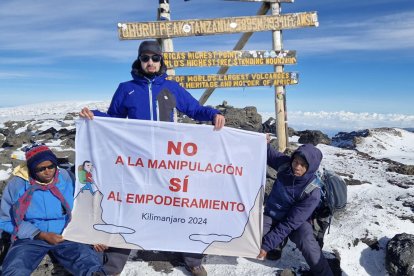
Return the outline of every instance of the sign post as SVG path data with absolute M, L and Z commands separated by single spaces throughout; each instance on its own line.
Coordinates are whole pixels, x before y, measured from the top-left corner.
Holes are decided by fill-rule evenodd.
M 170 11 L 169 0 L 159 0 L 158 19 L 160 21 L 170 21 L 171 17 L 170 16 Z M 161 39 L 161 43 L 163 51 L 166 52 L 172 52 L 174 51 L 172 39 L 170 38 L 164 38 L 166 39 Z M 170 74 L 174 74 L 174 69 L 173 71 L 172 69 L 167 72 L 170 76 Z
M 159 0 L 158 16 L 158 20 L 161 21 L 170 21 L 171 17 L 170 15 L 170 11 L 169 0 Z M 171 38 L 166 38 L 164 39 L 159 39 L 159 41 L 162 46 L 163 51 L 166 52 L 173 52 L 174 50 L 173 46 L 173 42 Z M 172 67 L 167 69 L 167 74 L 170 75 L 175 75 L 175 71 Z M 174 109 L 173 119 L 175 123 L 176 122 L 178 121 L 178 116 L 176 110 Z

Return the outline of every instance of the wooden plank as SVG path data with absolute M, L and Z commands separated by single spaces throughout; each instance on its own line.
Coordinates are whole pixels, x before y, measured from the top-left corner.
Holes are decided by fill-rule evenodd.
M 296 64 L 296 51 L 262 51 L 217 51 L 195 52 L 164 52 L 163 55 L 165 64 L 168 68 L 187 67 L 201 67 L 224 66 L 243 66 L 266 65 Z
M 317 12 L 306 12 L 304 13 L 298 13 L 278 15 L 267 15 L 239 17 L 233 17 L 214 19 L 173 20 L 169 21 L 138 22 L 132 23 L 118 23 L 118 32 L 120 40 L 138 39 L 161 38 L 183 37 L 196 36 L 239 33 L 274 30 L 291 29 L 305 27 L 318 26 Z
M 182 75 L 170 76 L 167 78 L 178 82 L 182 86 L 187 89 L 221 88 L 236 87 L 270 86 L 283 85 L 292 85 L 298 83 L 298 72 L 285 72 L 279 73 L 271 72 L 269 73 L 236 74 L 218 75 Z
M 223 0 L 226 1 L 230 1 L 247 2 L 260 2 L 277 3 L 292 3 L 295 1 L 293 0 Z

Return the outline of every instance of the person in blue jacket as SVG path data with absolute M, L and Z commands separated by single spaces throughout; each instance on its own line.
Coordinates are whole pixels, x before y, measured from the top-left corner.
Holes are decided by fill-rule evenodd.
M 309 193 L 304 193 L 305 187 L 316 178 L 315 173 L 318 169 L 323 156 L 320 150 L 311 144 L 304 144 L 294 151 L 292 155 L 288 156 L 276 151 L 268 143 L 267 160 L 267 164 L 271 167 L 278 171 L 276 180 L 273 186 L 265 205 L 264 215 L 263 236 L 261 249 L 258 258 L 262 259 L 267 257 L 268 252 L 277 248 L 288 238 L 295 243 L 307 262 L 313 275 L 324 276 L 333 275 L 329 265 L 323 254 L 321 249 L 313 233 L 313 229 L 309 220 L 312 214 L 319 204 L 321 193 L 319 188 L 315 189 Z
M 12 243 L 2 265 L 2 275 L 29 275 L 35 270 L 46 254 L 50 253 L 62 266 L 75 275 L 89 275 L 103 273 L 103 268 L 97 253 L 88 245 L 65 240 L 61 235 L 63 230 L 70 220 L 74 199 L 74 181 L 66 170 L 58 168 L 57 157 L 47 146 L 35 143 L 26 149 L 26 162 L 18 166 L 13 172 L 14 177 L 9 181 L 3 192 L 0 211 L 0 229 L 11 234 Z
M 214 130 L 219 130 L 225 125 L 225 117 L 219 113 L 219 111 L 213 108 L 200 105 L 198 101 L 187 91 L 176 82 L 171 80 L 167 80 L 166 67 L 162 56 L 162 52 L 159 44 L 155 41 L 143 41 L 140 45 L 138 51 L 138 58 L 133 62 L 131 74 L 133 79 L 126 82 L 120 83 L 113 97 L 108 110 L 106 113 L 96 110 L 91 111 L 88 107 L 84 107 L 79 114 L 81 118 L 91 119 L 95 116 L 110 116 L 110 117 L 173 122 L 177 110 L 196 120 L 201 121 L 211 121 L 214 126 Z M 108 274 L 115 274 L 121 272 L 127 260 L 130 250 L 109 248 L 109 252 L 104 245 L 95 248 L 99 251 L 106 250 L 108 263 L 104 265 Z M 207 274 L 202 264 L 203 254 L 183 253 L 186 268 L 191 271 L 193 275 L 201 276 Z M 111 249 L 114 253 L 110 253 Z

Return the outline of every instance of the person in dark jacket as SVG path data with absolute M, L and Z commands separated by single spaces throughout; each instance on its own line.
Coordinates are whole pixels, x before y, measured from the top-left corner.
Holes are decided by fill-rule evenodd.
M 50 253 L 55 260 L 69 271 L 75 275 L 102 275 L 103 269 L 100 259 L 94 250 L 88 245 L 65 240 L 61 234 L 71 218 L 71 214 L 74 198 L 74 181 L 67 171 L 58 167 L 57 157 L 47 146 L 40 144 L 33 144 L 26 150 L 26 162 L 18 166 L 13 172 L 14 177 L 9 181 L 3 192 L 0 211 L 0 229 L 11 234 L 12 243 L 2 265 L 2 275 L 29 275 L 35 270 L 46 254 Z
M 312 214 L 317 207 L 320 201 L 320 189 L 318 188 L 309 193 L 304 193 L 304 189 L 316 178 L 315 173 L 318 169 L 323 156 L 320 150 L 311 144 L 304 144 L 297 149 L 290 157 L 275 150 L 268 144 L 267 164 L 278 171 L 277 178 L 266 202 L 264 213 L 264 220 L 262 245 L 258 258 L 262 259 L 267 257 L 268 252 L 274 250 L 283 243 L 287 237 L 294 243 L 301 252 L 310 267 L 312 274 L 320 276 L 329 275 L 333 275 L 328 263 L 324 256 L 320 247 L 314 236 L 312 226 L 309 220 Z
M 143 41 L 140 45 L 138 51 L 138 58 L 133 62 L 131 73 L 133 80 L 121 83 L 115 93 L 106 114 L 97 110 L 90 111 L 86 106 L 80 111 L 80 117 L 91 119 L 95 116 L 110 116 L 110 117 L 173 122 L 177 110 L 198 121 L 211 121 L 214 126 L 214 130 L 219 130 L 225 125 L 225 117 L 219 113 L 219 111 L 213 108 L 200 105 L 198 101 L 187 91 L 176 82 L 171 80 L 167 80 L 166 67 L 162 55 L 162 51 L 157 41 Z M 110 253 L 106 249 L 108 262 L 105 266 L 108 274 L 115 274 L 121 272 L 127 260 L 130 250 L 109 248 L 109 249 L 116 252 Z M 202 264 L 203 254 L 183 253 L 184 261 L 187 269 L 191 271 L 193 275 L 201 276 L 207 274 Z M 95 248 L 99 251 L 103 251 L 106 247 L 102 245 Z

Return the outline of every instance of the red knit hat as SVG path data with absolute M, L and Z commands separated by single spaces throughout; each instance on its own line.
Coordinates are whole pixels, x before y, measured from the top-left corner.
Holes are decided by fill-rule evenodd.
M 57 158 L 55 154 L 50 150 L 50 148 L 43 144 L 35 143 L 25 148 L 25 154 L 26 158 L 27 166 L 28 167 L 30 176 L 33 177 L 36 175 L 35 170 L 36 166 L 41 163 L 45 161 L 49 161 L 56 165 L 57 167 L 58 163 Z

